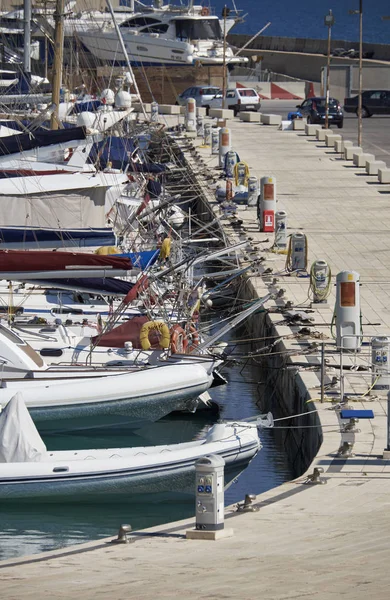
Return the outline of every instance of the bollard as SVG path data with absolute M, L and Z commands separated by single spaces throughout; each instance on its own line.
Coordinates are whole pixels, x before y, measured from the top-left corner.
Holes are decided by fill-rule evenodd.
M 159 107 L 158 103 L 156 102 L 152 102 L 151 105 L 151 120 L 152 122 L 156 122 L 158 121 Z
M 260 183 L 260 229 L 264 232 L 274 232 L 275 230 L 276 195 L 276 183 L 275 178 L 266 176 L 261 178 Z
M 324 303 L 329 295 L 330 294 L 331 274 L 330 268 L 326 261 L 322 260 L 317 260 L 312 264 L 310 272 L 310 290 L 312 291 L 313 303 Z
M 211 154 L 214 155 L 218 155 L 219 153 L 219 129 L 212 128 L 211 133 Z
M 351 350 L 356 350 L 360 347 L 362 342 L 361 337 L 360 294 L 359 285 L 360 277 L 359 273 L 352 271 L 342 271 L 336 275 L 336 301 L 335 308 L 336 330 L 336 347 Z
M 371 341 L 372 351 L 372 389 L 378 391 L 383 390 L 388 391 L 390 388 L 390 374 L 389 367 L 390 345 L 390 338 L 385 336 L 373 337 Z
M 200 115 L 197 116 L 196 124 L 197 136 L 203 138 L 204 136 L 204 126 L 203 117 Z
M 226 177 L 233 178 L 234 176 L 234 168 L 237 163 L 237 153 L 234 151 L 229 150 L 226 154 L 224 163 L 225 167 L 225 171 Z
M 257 178 L 252 176 L 253 177 L 249 177 L 248 182 L 248 206 L 256 206 L 257 204 L 257 200 L 259 193 L 258 182 Z
M 209 123 L 205 123 L 204 126 L 204 137 L 203 142 L 204 146 L 210 146 L 211 144 L 211 124 Z
M 197 128 L 196 111 L 196 100 L 192 98 L 188 98 L 186 103 L 185 120 L 185 127 L 187 132 L 196 132 Z
M 223 458 L 217 455 L 211 455 L 198 459 L 195 464 L 196 482 L 195 492 L 196 494 L 196 520 L 195 529 L 212 531 L 219 530 L 224 528 L 224 468 L 225 462 Z
M 275 213 L 275 246 L 280 249 L 287 249 L 287 214 L 285 210 L 280 210 Z
M 219 166 L 223 168 L 225 156 L 228 151 L 231 150 L 231 138 L 230 131 L 227 127 L 222 127 L 219 131 Z

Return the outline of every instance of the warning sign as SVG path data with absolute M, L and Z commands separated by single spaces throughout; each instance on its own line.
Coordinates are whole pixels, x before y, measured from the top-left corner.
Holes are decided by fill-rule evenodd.
M 274 200 L 274 184 L 272 183 L 268 183 L 263 185 L 263 192 L 264 200 Z

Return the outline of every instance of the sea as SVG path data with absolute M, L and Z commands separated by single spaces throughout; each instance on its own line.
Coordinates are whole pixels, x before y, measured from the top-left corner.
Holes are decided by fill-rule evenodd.
M 110 537 L 115 538 L 121 524 L 131 524 L 133 531 L 195 516 L 195 495 L 173 493 L 168 494 L 150 494 L 148 501 L 138 502 L 136 496 L 125 501 L 116 501 L 114 496 L 105 504 L 71 504 L 61 503 L 40 505 L 38 501 L 22 507 L 0 506 L 0 561 L 71 546 L 85 542 Z M 47 448 L 51 450 L 137 446 L 176 443 L 193 440 L 200 436 L 220 418 L 236 420 L 243 419 L 259 414 L 258 401 L 267 406 L 266 396 L 271 401 L 273 390 L 267 390 L 265 374 L 247 358 L 253 347 L 247 342 L 248 334 L 244 329 L 232 332 L 227 338 L 232 358 L 222 372 L 229 383 L 209 390 L 213 401 L 219 405 L 221 411 L 198 411 L 194 414 L 176 413 L 135 432 L 124 427 L 114 429 L 114 433 L 104 428 L 104 417 L 101 429 L 88 432 L 69 432 L 44 437 Z M 270 429 L 262 429 L 260 433 L 262 448 L 246 470 L 230 485 L 225 494 L 225 506 L 231 505 L 242 501 L 246 494 L 259 494 L 277 486 L 297 475 L 289 461 L 287 450 L 278 439 L 277 432 Z
M 289 0 L 234 0 L 235 5 L 244 18 L 244 22 L 235 26 L 231 33 L 249 34 L 254 35 L 269 22 L 271 23 L 264 32 L 264 36 L 276 36 L 302 38 L 327 39 L 328 30 L 324 23 L 324 17 L 332 10 L 335 21 L 331 31 L 332 39 L 359 42 L 359 15 L 349 12 L 359 10 L 359 0 L 300 0 L 296 2 Z M 390 0 L 363 0 L 363 41 L 372 43 L 385 44 L 390 44 L 390 20 L 382 20 L 382 16 L 390 16 Z M 233 8 L 232 0 L 211 0 L 211 5 L 217 15 L 221 15 L 223 7 Z

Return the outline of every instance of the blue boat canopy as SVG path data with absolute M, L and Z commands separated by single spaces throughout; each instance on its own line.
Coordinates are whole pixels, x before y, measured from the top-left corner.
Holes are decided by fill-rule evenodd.
M 86 127 L 73 127 L 73 128 L 30 133 L 26 134 L 17 134 L 13 136 L 7 136 L 0 139 L 0 156 L 9 155 L 36 148 L 49 146 L 55 144 L 66 143 L 75 140 L 84 140 L 86 137 Z

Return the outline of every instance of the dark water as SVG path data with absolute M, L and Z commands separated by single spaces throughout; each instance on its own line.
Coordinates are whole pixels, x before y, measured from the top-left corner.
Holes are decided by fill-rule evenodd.
M 40 508 L 33 504 L 27 509 L 0 509 L 0 560 L 23 555 L 37 553 L 105 537 L 116 534 L 121 523 L 130 523 L 134 529 L 140 529 L 188 517 L 194 516 L 194 498 L 177 494 L 172 497 L 151 495 L 150 502 L 113 503 L 104 505 L 47 505 Z M 115 431 L 115 435 L 106 435 L 104 431 L 87 435 L 81 432 L 53 437 L 46 437 L 45 441 L 49 449 L 108 447 L 161 444 L 188 441 L 200 434 L 202 430 L 215 422 L 219 416 L 204 412 L 193 415 L 178 415 L 170 416 L 145 428 L 136 435 L 125 428 Z M 278 448 L 272 430 L 260 431 L 263 448 L 236 482 L 225 493 L 225 504 L 229 505 L 242 500 L 247 492 L 258 494 L 278 485 L 293 477 L 283 449 Z M 255 402 L 258 397 L 260 375 L 257 370 L 239 364 L 224 370 L 224 374 L 229 380 L 229 384 L 215 388 L 210 392 L 214 401 L 222 405 L 222 417 L 229 419 L 241 419 L 258 413 Z M 245 353 L 248 347 L 240 345 L 237 349 Z
M 328 0 L 324 1 L 302 0 L 295 2 L 291 0 L 236 0 L 237 8 L 242 10 L 243 15 L 248 13 L 243 24 L 237 25 L 231 33 L 256 34 L 268 21 L 272 22 L 263 35 L 323 39 L 327 39 L 327 29 L 324 24 L 324 16 L 331 9 L 335 18 L 335 23 L 332 29 L 332 39 L 337 40 L 359 41 L 359 16 L 349 14 L 349 10 L 359 10 L 359 0 Z M 390 44 L 390 20 L 382 21 L 381 16 L 390 15 L 390 5 L 389 0 L 363 0 L 363 41 L 368 42 L 386 44 Z M 225 4 L 231 8 L 232 4 L 231 0 L 211 0 L 211 6 L 215 8 L 215 13 L 220 15 Z

